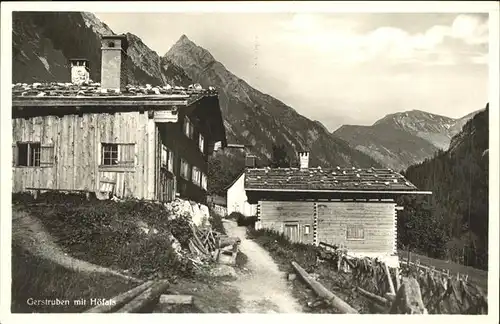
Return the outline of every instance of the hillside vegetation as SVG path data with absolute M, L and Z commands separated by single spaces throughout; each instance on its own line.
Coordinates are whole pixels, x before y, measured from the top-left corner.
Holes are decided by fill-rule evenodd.
M 464 126 L 463 130 L 452 139 L 449 151 L 438 151 L 434 157 L 416 165 L 409 167 L 403 174 L 421 190 L 429 190 L 433 192 L 432 198 L 405 198 L 400 203 L 404 204 L 405 208 L 398 219 L 398 233 L 400 247 L 409 247 L 432 257 L 445 258 L 466 265 L 484 269 L 488 269 L 488 170 L 489 166 L 488 149 L 488 105 L 485 110 L 480 112 Z

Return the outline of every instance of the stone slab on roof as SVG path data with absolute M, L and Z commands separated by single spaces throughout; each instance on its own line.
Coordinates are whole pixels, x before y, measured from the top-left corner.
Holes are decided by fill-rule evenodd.
M 362 169 L 353 167 L 349 168 L 340 168 L 342 167 L 324 169 L 318 167 L 305 169 L 293 168 L 259 168 L 247 169 L 245 172 L 245 188 L 252 190 L 295 190 L 299 191 L 304 190 L 326 190 L 333 191 L 337 190 L 368 191 L 418 191 L 417 187 L 411 183 L 399 173 L 389 169 L 374 169 L 376 168 Z

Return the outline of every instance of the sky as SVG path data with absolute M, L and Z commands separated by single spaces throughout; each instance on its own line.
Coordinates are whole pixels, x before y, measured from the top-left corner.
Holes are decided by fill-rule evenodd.
M 145 44 L 162 56 L 184 34 L 192 41 L 206 49 L 229 70 L 257 89 L 282 101 L 310 119 L 319 120 L 332 131 L 344 124 L 370 125 L 387 114 L 417 109 L 454 118 L 458 118 L 484 107 L 488 100 L 488 14 L 418 13 L 163 13 L 96 13 L 96 16 L 105 23 L 116 33 L 130 32 L 140 37 Z

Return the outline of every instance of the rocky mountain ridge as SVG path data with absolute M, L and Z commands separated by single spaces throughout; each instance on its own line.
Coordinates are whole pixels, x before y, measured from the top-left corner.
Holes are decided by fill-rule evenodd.
M 413 164 L 419 163 L 432 156 L 436 151 L 448 149 L 452 138 L 461 131 L 466 122 L 480 111 L 476 111 L 461 118 L 455 119 L 418 110 L 411 110 L 387 115 L 369 126 L 345 125 L 336 130 L 333 134 L 349 142 L 351 146 L 371 156 L 382 164 L 400 170 L 404 169 Z
M 251 153 L 256 154 L 262 162 L 271 159 L 272 144 L 284 144 L 288 153 L 293 159 L 297 159 L 297 152 L 303 150 L 311 151 L 311 165 L 332 166 L 339 165 L 365 167 L 379 164 L 363 153 L 353 149 L 344 141 L 333 136 L 319 123 L 310 120 L 299 114 L 292 108 L 280 101 L 252 87 L 246 82 L 229 71 L 223 64 L 216 60 L 210 52 L 191 41 L 186 35 L 182 36 L 163 57 L 182 67 L 188 76 L 194 81 L 205 87 L 211 85 L 218 89 L 221 108 L 224 116 L 229 141 L 251 145 Z M 242 154 L 240 151 L 233 154 Z

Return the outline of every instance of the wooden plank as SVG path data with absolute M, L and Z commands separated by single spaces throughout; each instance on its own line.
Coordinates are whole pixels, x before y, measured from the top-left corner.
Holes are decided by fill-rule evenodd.
M 158 304 L 166 304 L 189 305 L 193 304 L 194 299 L 192 295 L 171 295 L 161 294 L 159 300 Z
M 318 282 L 308 275 L 306 271 L 301 267 L 296 262 L 292 261 L 292 265 L 296 271 L 300 276 L 315 292 L 319 296 L 324 299 L 330 304 L 337 309 L 343 313 L 350 314 L 357 314 L 358 312 L 353 308 L 338 297 L 329 291 L 323 286 Z

